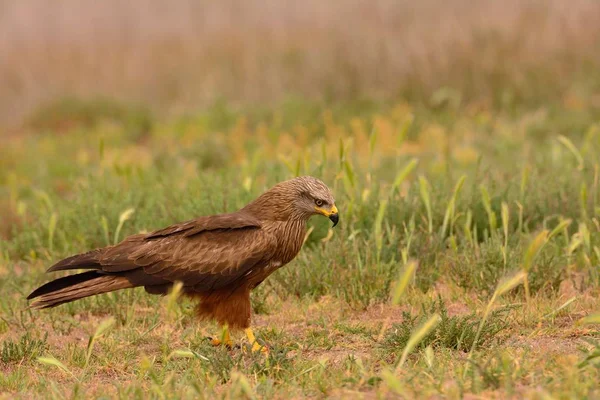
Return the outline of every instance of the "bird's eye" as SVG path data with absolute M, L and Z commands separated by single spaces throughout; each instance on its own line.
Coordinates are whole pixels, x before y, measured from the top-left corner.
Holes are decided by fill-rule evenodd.
M 317 199 L 316 198 L 315 203 L 318 207 L 321 207 L 323 205 L 323 201 L 319 199 Z

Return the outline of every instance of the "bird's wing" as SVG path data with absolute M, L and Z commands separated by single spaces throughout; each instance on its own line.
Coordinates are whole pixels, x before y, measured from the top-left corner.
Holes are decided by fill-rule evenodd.
M 187 237 L 195 235 L 204 231 L 223 229 L 235 229 L 255 227 L 260 229 L 261 225 L 259 220 L 251 215 L 241 212 L 234 212 L 234 213 L 206 216 L 170 226 L 153 232 L 144 237 L 145 240 L 150 240 L 178 234 L 182 234 Z
M 240 213 L 206 217 L 173 226 L 145 235 L 136 235 L 118 245 L 108 249 L 96 258 L 102 270 L 108 273 L 122 272 L 140 269 L 150 278 L 173 282 L 182 281 L 185 286 L 200 291 L 218 289 L 244 277 L 253 268 L 263 266 L 269 261 L 276 249 L 277 242 L 275 237 L 262 229 L 258 220 Z

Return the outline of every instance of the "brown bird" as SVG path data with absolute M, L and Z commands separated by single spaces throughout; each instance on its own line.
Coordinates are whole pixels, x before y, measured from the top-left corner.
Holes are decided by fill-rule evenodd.
M 319 214 L 328 217 L 336 226 L 339 217 L 332 193 L 322 181 L 314 177 L 304 176 L 279 183 L 237 212 L 201 217 L 149 233 L 129 236 L 120 243 L 66 258 L 49 268 L 47 272 L 82 269 L 89 271 L 56 279 L 34 290 L 26 299 L 37 299 L 31 306 L 35 308 L 49 308 L 86 297 L 118 290 L 143 286 L 149 294 L 167 294 L 176 281 L 182 282 L 182 293 L 199 299 L 196 312 L 200 318 L 215 320 L 226 327 L 245 330 L 253 351 L 260 350 L 250 327 L 251 315 L 250 292 L 272 273 L 293 260 L 302 247 L 306 231 L 306 223 L 311 216 Z M 222 341 L 213 339 L 213 344 L 232 344 L 226 328 Z

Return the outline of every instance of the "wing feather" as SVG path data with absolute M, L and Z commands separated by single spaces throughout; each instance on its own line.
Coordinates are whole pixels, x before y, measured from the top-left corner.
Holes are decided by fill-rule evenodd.
M 111 273 L 142 269 L 145 274 L 166 281 L 182 281 L 186 287 L 199 291 L 221 288 L 243 277 L 246 272 L 255 267 L 267 264 L 275 252 L 277 243 L 276 238 L 262 229 L 259 220 L 240 213 L 197 218 L 194 223 L 188 222 L 163 229 L 147 235 L 137 235 L 109 249 L 97 258 L 103 272 Z
M 187 237 L 195 235 L 204 231 L 223 229 L 235 229 L 249 227 L 255 227 L 260 228 L 261 224 L 259 220 L 253 216 L 246 213 L 238 212 L 233 213 L 223 214 L 203 217 L 170 226 L 153 232 L 145 236 L 146 241 L 178 234 L 182 234 Z

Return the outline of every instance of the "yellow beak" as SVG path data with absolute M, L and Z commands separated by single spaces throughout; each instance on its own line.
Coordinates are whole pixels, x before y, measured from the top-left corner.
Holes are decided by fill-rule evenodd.
M 319 213 L 327 217 L 328 217 L 334 214 L 338 214 L 338 210 L 336 206 L 334 204 L 329 211 L 323 208 L 319 207 L 315 207 L 315 210 Z
M 333 223 L 334 228 L 337 224 L 339 220 L 338 210 L 336 206 L 334 204 L 329 211 L 323 208 L 319 207 L 315 207 L 315 210 L 319 213 L 329 218 Z

